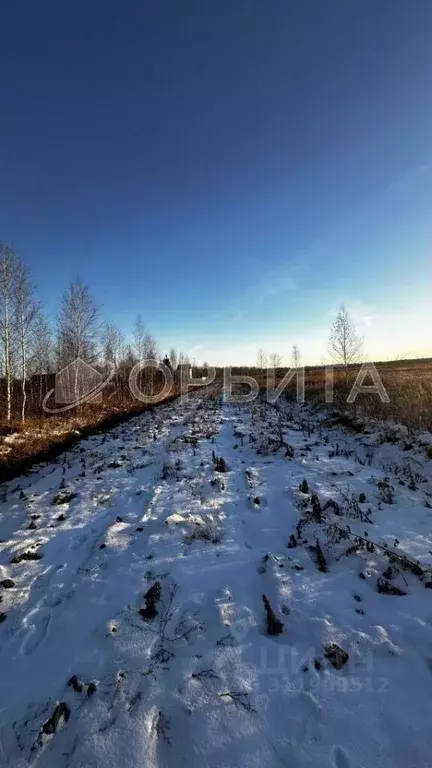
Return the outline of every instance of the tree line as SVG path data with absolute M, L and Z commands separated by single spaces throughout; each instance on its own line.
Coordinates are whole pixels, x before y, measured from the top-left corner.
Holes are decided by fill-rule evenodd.
M 78 358 L 91 365 L 97 365 L 105 361 L 114 364 L 116 374 L 106 396 L 113 401 L 130 397 L 128 385 L 129 372 L 137 362 L 144 359 L 161 359 L 156 340 L 146 329 L 140 315 L 136 318 L 132 340 L 127 340 L 122 330 L 114 322 L 106 322 L 87 285 L 79 278 L 71 280 L 61 298 L 58 314 L 54 322 L 47 317 L 42 304 L 37 298 L 36 286 L 23 259 L 7 244 L 0 242 L 0 372 L 3 402 L 3 416 L 8 423 L 17 413 L 23 421 L 28 412 L 39 414 L 44 396 L 53 387 L 54 375 Z M 172 370 L 191 362 L 186 354 L 171 348 L 168 357 Z M 151 394 L 157 383 L 151 371 L 144 371 L 142 384 L 145 392 Z
M 147 359 L 164 360 L 174 370 L 185 365 L 195 365 L 188 355 L 171 348 L 167 357 L 160 355 L 156 339 L 146 330 L 140 314 L 136 319 L 131 340 L 126 339 L 122 330 L 114 323 L 105 321 L 85 282 L 78 278 L 71 281 L 62 295 L 56 320 L 52 322 L 46 315 L 41 302 L 37 299 L 36 288 L 26 264 L 10 246 L 0 241 L 0 375 L 4 405 L 3 414 L 8 423 L 17 413 L 23 422 L 27 412 L 40 414 L 43 398 L 54 385 L 54 374 L 79 358 L 92 366 L 107 362 L 114 366 L 115 376 L 104 394 L 113 405 L 130 398 L 129 373 L 138 361 Z M 363 340 L 358 334 L 345 306 L 342 304 L 330 329 L 329 350 L 333 362 L 343 367 L 347 381 L 349 366 L 360 361 L 362 356 Z M 282 367 L 283 357 L 275 351 L 269 355 L 262 349 L 258 349 L 257 366 L 262 372 L 269 366 L 276 370 Z M 140 385 L 146 394 L 153 394 L 160 386 L 160 376 L 153 370 L 144 370 L 141 375 Z M 301 364 L 300 348 L 295 343 L 291 353 L 291 367 L 299 368 Z M 209 364 L 205 363 L 193 373 L 199 376 L 206 372 Z

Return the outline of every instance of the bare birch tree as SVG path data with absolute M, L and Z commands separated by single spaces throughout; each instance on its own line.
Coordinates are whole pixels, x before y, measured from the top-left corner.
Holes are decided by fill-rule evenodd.
M 146 333 L 144 339 L 144 353 L 146 359 L 151 359 L 156 360 L 158 356 L 158 348 L 156 340 L 148 333 Z
M 271 365 L 275 370 L 281 367 L 282 363 L 282 357 L 279 353 L 275 352 L 272 352 L 269 357 Z
M 15 317 L 15 281 L 17 262 L 17 258 L 13 250 L 5 244 L 0 242 L 0 335 L 1 339 L 6 389 L 6 411 L 5 415 L 8 422 L 11 420 L 13 373 L 13 332 Z
M 22 393 L 21 420 L 24 421 L 25 417 L 27 394 L 26 388 L 27 380 L 27 368 L 29 353 L 29 348 L 35 328 L 37 318 L 41 308 L 39 304 L 35 301 L 34 294 L 35 287 L 30 278 L 29 272 L 27 267 L 21 260 L 17 260 L 15 268 L 15 313 L 16 334 L 19 353 L 19 366 L 21 381 Z
M 70 283 L 62 298 L 58 320 L 58 364 L 61 369 L 78 359 L 90 364 L 94 363 L 97 359 L 101 331 L 102 327 L 99 310 L 90 293 L 87 285 L 80 278 L 70 282 Z M 83 393 L 80 390 L 81 383 L 79 365 L 70 372 L 73 378 L 70 382 L 69 387 L 74 393 L 74 399 L 78 403 Z
M 32 355 L 31 362 L 32 372 L 39 377 L 39 399 L 42 404 L 43 397 L 47 391 L 46 385 L 44 388 L 44 376 L 53 371 L 54 367 L 54 355 L 53 332 L 50 324 L 41 309 L 37 314 L 33 331 Z
M 257 353 L 257 367 L 261 369 L 264 369 L 267 365 L 267 355 L 264 350 L 260 348 Z
M 140 362 L 146 358 L 146 334 L 144 325 L 140 314 L 139 313 L 136 319 L 133 333 L 134 345 L 134 350 Z
M 148 360 L 152 360 L 157 361 L 158 355 L 158 349 L 156 341 L 149 333 L 146 333 L 144 337 L 143 348 L 144 346 L 144 358 Z M 153 395 L 154 381 L 155 381 L 154 370 L 151 368 L 145 370 L 145 381 L 148 393 Z
M 180 352 L 178 358 L 178 365 L 189 365 L 190 361 L 188 353 L 182 352 Z
M 343 366 L 345 370 L 345 381 L 348 382 L 348 366 L 362 361 L 363 339 L 357 332 L 353 322 L 344 304 L 341 304 L 339 310 L 330 330 L 329 345 L 329 352 L 335 362 Z
M 118 391 L 122 392 L 125 387 L 125 368 L 122 364 L 126 353 L 125 340 L 124 335 L 120 328 L 114 323 L 108 323 L 104 325 L 102 333 L 102 355 L 104 363 L 111 363 L 114 367 L 115 371 L 114 376 L 114 391 L 110 394 L 109 399 L 113 397 Z
M 111 362 L 117 368 L 124 354 L 124 347 L 125 343 L 124 339 L 124 335 L 120 328 L 114 323 L 107 323 L 103 329 L 102 338 L 102 351 L 104 360 Z
M 292 357 L 292 367 L 296 369 L 300 367 L 301 359 L 300 351 L 298 346 L 297 345 L 293 345 L 291 359 Z
M 99 309 L 90 294 L 88 286 L 79 278 L 70 283 L 62 298 L 58 320 L 58 345 L 59 367 L 63 367 L 69 363 L 79 358 L 89 363 L 94 362 L 97 357 L 101 328 L 101 322 Z

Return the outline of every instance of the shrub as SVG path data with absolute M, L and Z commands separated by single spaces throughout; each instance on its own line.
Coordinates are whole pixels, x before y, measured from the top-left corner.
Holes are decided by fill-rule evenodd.
M 188 534 L 186 538 L 189 543 L 195 540 L 208 541 L 214 544 L 221 543 L 223 536 L 223 532 L 219 525 L 209 516 L 207 516 L 201 521 L 196 522 L 192 531 Z

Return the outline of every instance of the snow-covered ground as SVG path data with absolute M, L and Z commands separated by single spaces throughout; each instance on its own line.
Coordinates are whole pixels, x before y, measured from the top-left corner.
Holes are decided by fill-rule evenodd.
M 336 426 L 307 407 L 258 403 L 246 406 L 224 404 L 219 396 L 201 393 L 135 418 L 105 435 L 89 438 L 57 460 L 1 487 L 0 498 L 0 765 L 56 768 L 206 766 L 210 768 L 285 766 L 419 768 L 430 765 L 432 750 L 432 589 L 432 465 L 421 446 L 380 442 L 378 432 L 354 434 Z

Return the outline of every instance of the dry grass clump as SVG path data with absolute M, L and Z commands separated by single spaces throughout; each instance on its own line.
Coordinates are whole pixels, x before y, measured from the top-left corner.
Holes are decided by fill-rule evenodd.
M 216 544 L 220 543 L 223 538 L 223 531 L 219 523 L 211 515 L 207 515 L 195 520 L 194 519 L 193 528 L 190 533 L 187 534 L 186 539 L 187 543 L 192 543 L 194 541 L 207 541 Z

